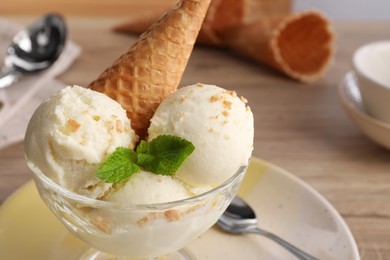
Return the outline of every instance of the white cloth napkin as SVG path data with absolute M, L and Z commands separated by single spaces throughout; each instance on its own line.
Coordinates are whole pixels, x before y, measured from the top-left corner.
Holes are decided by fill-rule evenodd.
M 0 149 L 15 143 L 19 141 L 23 140 L 25 132 L 29 119 L 39 104 L 45 99 L 60 89 L 67 85 L 54 79 L 70 67 L 70 66 L 81 53 L 80 47 L 72 41 L 68 41 L 61 55 L 55 63 L 48 69 L 41 73 L 23 78 L 9 88 L 4 89 L 0 89 Z M 8 20 L 0 19 L 0 66 L 2 66 L 5 54 L 12 38 L 22 27 Z

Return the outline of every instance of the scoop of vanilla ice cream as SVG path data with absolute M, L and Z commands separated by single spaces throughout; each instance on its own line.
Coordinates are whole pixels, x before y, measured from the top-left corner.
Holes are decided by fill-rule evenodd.
M 80 194 L 96 198 L 103 196 L 112 185 L 95 177 L 95 171 L 102 161 L 118 147 L 133 148 L 138 139 L 131 127 L 125 112 L 118 103 L 105 95 L 95 91 L 77 86 L 65 88 L 41 104 L 37 109 L 30 120 L 25 137 L 25 152 L 27 163 L 34 165 L 49 177 L 62 186 Z
M 254 128 L 253 115 L 244 98 L 239 98 L 236 93 L 213 85 L 197 84 L 178 89 L 162 101 L 151 120 L 149 131 L 149 141 L 160 135 L 173 135 L 182 137 L 192 142 L 196 150 L 189 156 L 176 173 L 175 176 L 187 184 L 194 187 L 208 185 L 215 186 L 221 184 L 234 174 L 240 166 L 248 164 L 253 148 Z
M 192 196 L 183 185 L 181 182 L 171 176 L 159 175 L 144 171 L 142 171 L 131 176 L 127 182 L 116 190 L 112 190 L 104 200 L 115 202 L 121 204 L 151 204 L 169 202 L 184 199 Z

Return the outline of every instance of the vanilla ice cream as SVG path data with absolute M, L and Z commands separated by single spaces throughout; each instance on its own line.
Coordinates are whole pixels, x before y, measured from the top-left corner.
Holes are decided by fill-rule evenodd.
M 118 189 L 111 192 L 110 193 L 105 200 L 115 202 L 121 204 L 152 204 L 168 202 L 184 199 L 193 196 L 189 192 L 183 185 L 181 182 L 171 176 L 159 175 L 144 171 L 142 171 L 129 178 L 129 180 L 122 186 Z
M 114 203 L 99 204 L 88 202 L 74 202 L 66 197 L 61 198 L 68 202 L 58 208 L 54 198 L 58 198 L 57 190 L 50 193 L 43 193 L 42 197 L 58 216 L 67 216 L 64 224 L 79 237 L 99 250 L 137 258 L 154 257 L 172 252 L 186 245 L 213 225 L 228 205 L 237 188 L 245 169 L 241 167 L 247 165 L 252 152 L 253 140 L 253 116 L 244 99 L 237 97 L 236 93 L 211 85 L 198 84 L 182 88 L 168 96 L 160 105 L 152 119 L 149 131 L 149 146 L 153 139 L 160 135 L 178 136 L 191 142 L 195 148 L 174 175 L 162 175 L 146 171 L 140 163 L 138 170 L 114 184 L 107 183 L 95 176 L 102 166 L 110 162 L 111 155 L 121 149 L 115 148 L 122 147 L 134 150 L 138 139 L 131 127 L 125 112 L 118 103 L 103 94 L 77 86 L 67 87 L 41 104 L 30 120 L 25 138 L 25 152 L 28 165 L 33 172 L 38 169 L 61 186 L 78 194 Z M 196 199 L 177 202 L 201 194 L 226 181 L 240 169 L 242 171 L 224 188 L 200 196 Z M 123 149 L 131 154 L 125 160 L 133 155 L 137 158 L 130 163 L 139 163 L 138 150 L 132 151 Z M 113 174 L 118 173 L 120 169 L 130 170 L 119 163 L 119 168 L 114 167 Z M 164 203 L 150 207 L 146 205 Z M 179 152 L 174 149 L 168 152 Z
M 207 185 L 216 186 L 224 182 L 238 170 L 240 166 L 248 164 L 253 148 L 254 128 L 253 115 L 244 98 L 239 98 L 236 93 L 213 85 L 197 84 L 178 89 L 162 101 L 151 120 L 149 131 L 149 141 L 160 135 L 175 135 L 186 139 L 194 144 L 195 150 L 186 160 L 176 173 L 175 176 L 187 184 L 194 187 Z
M 95 177 L 95 171 L 102 161 L 119 146 L 133 149 L 138 139 L 131 127 L 125 112 L 117 102 L 103 94 L 77 86 L 65 88 L 41 104 L 35 112 L 30 121 L 25 136 L 25 152 L 27 163 L 37 167 L 49 177 L 62 186 L 70 190 L 90 197 L 99 198 L 105 194 L 111 185 Z

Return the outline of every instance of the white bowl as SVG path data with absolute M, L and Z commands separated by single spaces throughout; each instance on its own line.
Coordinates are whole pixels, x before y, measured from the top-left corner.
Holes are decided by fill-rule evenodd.
M 390 65 L 390 41 L 380 41 L 367 44 L 359 48 L 354 54 L 352 59 L 354 72 L 356 73 L 356 77 L 363 102 L 369 114 L 378 119 L 386 122 L 390 124 L 390 75 L 389 71 Z
M 339 97 L 344 108 L 348 114 L 351 118 L 357 125 L 371 140 L 380 145 L 390 150 L 390 124 L 379 120 L 369 115 L 366 110 L 362 101 L 356 78 L 355 72 L 350 72 L 345 75 L 339 86 L 338 91 Z

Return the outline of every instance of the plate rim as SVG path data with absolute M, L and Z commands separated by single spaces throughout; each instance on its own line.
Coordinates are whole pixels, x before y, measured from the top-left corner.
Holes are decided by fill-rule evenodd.
M 315 196 L 315 198 L 325 205 L 327 209 L 329 209 L 331 214 L 336 218 L 336 220 L 340 225 L 346 235 L 349 242 L 351 246 L 351 251 L 353 255 L 353 259 L 361 259 L 358 247 L 355 239 L 352 232 L 344 219 L 333 205 L 319 192 L 303 180 L 297 176 L 285 169 L 277 165 L 265 160 L 256 157 L 252 157 L 252 160 L 267 166 L 270 169 L 275 169 L 278 173 L 283 175 L 284 177 L 288 178 L 293 182 L 305 189 L 310 193 Z
M 352 105 L 350 99 L 346 97 L 345 88 L 349 88 L 351 83 L 347 82 L 355 77 L 355 73 L 352 71 L 348 71 L 343 77 L 339 84 L 338 89 L 338 95 L 341 102 L 347 109 L 348 110 L 353 111 L 353 113 L 371 124 L 384 129 L 389 130 L 390 130 L 390 124 L 388 124 L 382 121 L 375 118 Z

